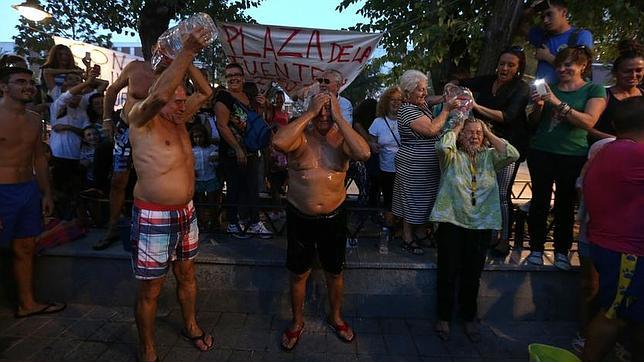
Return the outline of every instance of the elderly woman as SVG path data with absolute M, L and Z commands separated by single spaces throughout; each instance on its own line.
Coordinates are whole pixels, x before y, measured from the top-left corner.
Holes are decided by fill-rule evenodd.
M 395 164 L 394 160 L 400 146 L 400 135 L 398 131 L 397 118 L 397 114 L 402 102 L 402 92 L 398 86 L 394 86 L 387 88 L 378 101 L 376 112 L 377 118 L 374 119 L 368 131 L 371 139 L 369 143 L 372 153 L 378 157 L 379 172 L 378 175 L 378 185 L 383 195 L 385 210 L 383 232 L 384 240 L 381 240 L 381 250 L 383 253 L 387 251 L 386 246 L 390 238 L 391 230 L 394 224 L 394 217 L 391 211 L 393 194 L 393 188 L 396 172 Z
M 448 340 L 453 311 L 455 292 L 458 288 L 458 298 L 461 318 L 465 323 L 465 332 L 472 342 L 480 342 L 480 331 L 477 319 L 477 300 L 480 278 L 492 230 L 500 230 L 502 225 L 497 172 L 518 159 L 519 151 L 505 140 L 494 135 L 482 121 L 477 119 L 468 119 L 463 123 L 457 124 L 454 129 L 446 132 L 436 144 L 442 174 L 439 193 L 430 220 L 440 223 L 437 231 L 438 253 L 437 291 L 438 321 L 434 329 L 442 340 Z M 487 140 L 492 148 L 485 146 Z
M 415 239 L 417 229 L 421 229 L 427 223 L 436 198 L 440 179 L 440 172 L 438 160 L 436 153 L 435 144 L 451 110 L 457 106 L 456 102 L 444 105 L 442 111 L 437 117 L 433 116 L 426 103 L 428 78 L 421 72 L 416 70 L 408 70 L 400 78 L 400 87 L 403 93 L 404 100 L 397 113 L 398 130 L 401 144 L 395 158 L 395 164 L 396 174 L 394 182 L 392 209 L 394 215 L 403 219 L 403 249 L 417 255 L 424 254 L 424 250 L 419 246 Z
M 492 126 L 492 131 L 499 137 L 506 139 L 518 150 L 522 156 L 518 161 L 507 166 L 497 174 L 500 192 L 502 219 L 502 230 L 498 238 L 493 234 L 493 242 L 498 241 L 492 252 L 497 256 L 505 256 L 510 252 L 509 243 L 511 220 L 511 191 L 520 163 L 525 157 L 529 139 L 525 109 L 528 103 L 530 92 L 528 84 L 522 80 L 525 68 L 526 58 L 521 48 L 515 46 L 503 50 L 500 54 L 497 63 L 495 74 L 484 75 L 469 79 L 461 80 L 459 84 L 468 88 L 476 94 L 476 101 L 474 105 L 474 115 Z

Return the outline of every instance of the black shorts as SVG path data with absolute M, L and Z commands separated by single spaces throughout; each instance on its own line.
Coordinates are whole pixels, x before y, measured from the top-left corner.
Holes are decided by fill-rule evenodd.
M 346 240 L 346 212 L 342 206 L 327 215 L 310 216 L 302 213 L 289 203 L 286 210 L 287 226 L 287 255 L 286 266 L 292 272 L 299 275 L 311 270 L 317 252 L 322 269 L 331 274 L 336 275 L 341 274 L 345 262 Z

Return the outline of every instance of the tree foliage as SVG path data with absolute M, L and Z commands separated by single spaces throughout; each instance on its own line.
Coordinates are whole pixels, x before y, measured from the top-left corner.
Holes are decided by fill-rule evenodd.
M 411 0 L 366 0 L 363 7 L 357 12 L 370 20 L 368 24 L 358 23 L 352 30 L 385 33 L 381 42 L 387 53 L 385 59 L 393 63 L 391 78 L 396 78 L 406 69 L 432 70 L 435 77 L 444 78 L 448 75 L 460 72 L 466 73 L 478 70 L 479 74 L 493 71 L 497 56 L 501 49 L 512 44 L 526 44 L 524 39 L 513 36 L 522 8 L 528 5 L 525 0 L 429 0 L 425 1 Z M 569 0 L 572 23 L 590 30 L 598 43 L 597 50 L 600 61 L 610 61 L 615 55 L 613 48 L 618 40 L 625 37 L 642 39 L 644 35 L 644 14 L 642 2 L 625 0 L 599 0 L 595 1 Z M 360 0 L 342 0 L 336 9 L 342 11 Z
M 37 24 L 22 18 L 18 27 L 19 35 L 14 38 L 17 50 L 25 54 L 29 50 L 39 52 L 48 50 L 53 44 L 52 35 L 67 37 L 105 47 L 111 47 L 111 34 L 99 35 L 98 31 L 135 35 L 137 31 L 141 40 L 143 54 L 146 59 L 150 59 L 150 49 L 160 34 L 168 28 L 171 22 L 183 19 L 197 12 L 207 12 L 214 20 L 231 21 L 253 21 L 242 12 L 246 9 L 258 6 L 261 0 L 241 0 L 233 2 L 225 0 L 58 0 L 48 0 L 43 7 L 54 16 L 49 23 Z M 223 59 L 220 49 L 211 46 L 211 52 L 201 56 L 200 60 L 207 65 L 219 65 L 213 62 Z

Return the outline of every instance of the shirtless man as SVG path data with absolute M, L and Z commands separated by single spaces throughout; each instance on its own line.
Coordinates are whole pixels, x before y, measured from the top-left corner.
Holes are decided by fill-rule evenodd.
M 131 110 L 133 104 L 147 97 L 149 89 L 155 79 L 155 75 L 150 62 L 134 61 L 127 65 L 117 79 L 107 89 L 105 94 L 103 112 L 103 131 L 108 139 L 114 137 L 113 156 L 113 169 L 110 188 L 110 217 L 106 235 L 93 246 L 93 250 L 102 250 L 107 248 L 113 243 L 119 240 L 118 220 L 121 215 L 132 164 L 131 149 L 129 138 L 129 130 L 125 115 Z M 121 120 L 112 120 L 111 118 L 119 92 L 126 87 L 128 88 L 127 99 L 123 107 Z
M 166 275 L 171 266 L 177 282 L 177 293 L 184 320 L 183 336 L 192 341 L 198 350 L 207 351 L 214 346 L 213 337 L 200 328 L 196 320 L 196 282 L 193 259 L 197 256 L 198 236 L 197 221 L 192 202 L 195 179 L 191 142 L 185 124 L 211 96 L 211 88 L 200 72 L 191 63 L 196 53 L 206 45 L 209 37 L 202 27 L 190 33 L 183 42 L 183 48 L 168 68 L 163 71 L 150 89 L 147 97 L 134 103 L 127 114 L 133 161 L 138 177 L 134 192 L 134 202 L 132 214 L 132 239 L 133 248 L 132 261 L 135 277 L 141 279 L 135 312 L 140 342 L 140 361 L 153 361 L 158 358 L 154 344 L 154 324 L 158 298 Z M 198 90 L 188 98 L 183 85 L 184 74 L 189 75 Z
M 10 244 L 13 252 L 13 271 L 18 291 L 18 306 L 15 316 L 20 317 L 59 312 L 65 308 L 65 304 L 47 303 L 39 303 L 35 301 L 33 286 L 33 261 L 36 245 L 36 238 L 42 230 L 42 211 L 48 216 L 52 212 L 53 206 L 47 161 L 45 155 L 45 146 L 41 140 L 41 124 L 39 115 L 26 109 L 27 103 L 31 102 L 36 94 L 36 90 L 31 71 L 25 68 L 15 67 L 0 68 L 0 91 L 3 95 L 0 100 L 0 246 Z
M 351 343 L 355 336 L 354 332 L 343 320 L 340 314 L 343 294 L 343 280 L 342 271 L 345 259 L 346 225 L 346 214 L 341 206 L 346 196 L 344 184 L 349 159 L 366 160 L 370 155 L 369 145 L 351 126 L 343 116 L 337 97 L 322 93 L 315 96 L 308 111 L 293 122 L 279 129 L 273 140 L 273 146 L 289 155 L 289 182 L 287 214 L 287 268 L 292 272 L 290 284 L 293 319 L 292 324 L 283 334 L 281 344 L 284 350 L 292 350 L 300 339 L 304 327 L 303 312 L 306 287 L 316 249 L 326 275 L 330 306 L 330 314 L 327 321 L 340 340 Z

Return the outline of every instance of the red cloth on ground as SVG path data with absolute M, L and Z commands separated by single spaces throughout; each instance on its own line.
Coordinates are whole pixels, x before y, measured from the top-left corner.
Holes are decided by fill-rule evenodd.
M 644 144 L 636 143 L 630 140 L 618 139 L 604 147 L 594 158 L 591 162 L 584 178 L 584 199 L 590 218 L 588 226 L 589 241 L 604 248 L 623 253 L 644 256 Z

